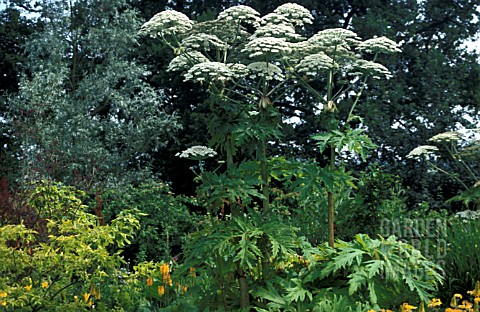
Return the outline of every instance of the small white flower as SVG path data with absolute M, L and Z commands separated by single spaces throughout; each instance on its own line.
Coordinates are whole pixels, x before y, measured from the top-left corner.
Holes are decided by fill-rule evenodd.
M 313 20 L 313 16 L 311 14 L 309 10 L 300 5 L 293 3 L 287 3 L 277 7 L 274 11 L 274 13 L 285 16 L 293 25 L 298 26 L 302 26 L 305 24 L 311 24 Z
M 145 33 L 153 37 L 155 37 L 173 34 L 181 34 L 186 32 L 192 29 L 193 23 L 185 14 L 172 10 L 168 10 L 155 14 L 149 21 L 142 25 L 140 32 Z
M 189 51 L 178 56 L 173 59 L 172 60 L 169 64 L 167 71 L 180 71 L 187 70 L 193 66 L 194 65 L 200 63 L 207 62 L 209 61 L 207 57 L 206 57 L 201 53 L 197 51 Z
M 255 62 L 250 64 L 246 67 L 249 73 L 248 77 L 255 79 L 257 77 L 265 78 L 266 80 L 270 80 L 274 79 L 279 81 L 283 81 L 285 77 L 283 74 L 281 69 L 277 66 L 273 64 L 265 62 Z
M 175 155 L 176 156 L 181 158 L 185 158 L 193 160 L 203 160 L 207 158 L 216 156 L 217 154 L 213 149 L 203 146 L 193 146 L 182 152 Z
M 406 157 L 409 158 L 418 158 L 432 154 L 440 150 L 435 146 L 427 145 L 422 145 L 424 146 L 419 146 L 412 150 Z
M 259 114 L 259 112 L 257 111 L 250 111 L 247 113 L 251 116 L 255 116 Z
M 249 57 L 253 58 L 259 56 L 263 56 L 271 54 L 275 55 L 276 54 L 289 54 L 292 50 L 289 43 L 283 38 L 267 37 L 262 37 L 254 39 L 247 43 L 242 51 L 249 53 Z
M 452 131 L 448 131 L 450 132 L 446 132 L 438 134 L 430 138 L 428 141 L 437 142 L 443 142 L 458 141 L 462 138 L 461 137 L 460 133 Z
M 217 19 L 219 20 L 234 21 L 238 21 L 254 25 L 254 26 L 258 25 L 260 18 L 259 19 L 260 14 L 252 8 L 244 5 L 239 5 L 227 9 L 219 14 Z
M 390 53 L 401 52 L 396 42 L 392 40 L 385 37 L 374 37 L 376 38 L 369 39 L 363 42 L 359 43 L 357 49 L 369 53 Z

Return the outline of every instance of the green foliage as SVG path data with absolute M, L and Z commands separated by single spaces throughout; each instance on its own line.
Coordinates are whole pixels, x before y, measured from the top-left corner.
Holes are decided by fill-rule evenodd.
M 80 211 L 75 219 L 53 220 L 48 221 L 48 239 L 38 242 L 38 232 L 26 228 L 23 224 L 17 225 L 8 225 L 0 228 L 0 251 L 2 258 L 0 288 L 8 294 L 5 299 L 7 311 L 37 311 L 41 310 L 56 311 L 67 309 L 82 310 L 99 302 L 110 300 L 101 292 L 112 283 L 118 283 L 118 270 L 124 262 L 120 255 L 120 248 L 128 244 L 139 226 L 138 220 L 134 217 L 135 211 L 122 213 L 107 226 L 97 226 L 96 216 Z M 83 296 L 88 293 L 88 297 Z
M 465 293 L 475 287 L 475 283 L 480 280 L 480 260 L 478 256 L 480 249 L 480 222 L 477 215 L 473 214 L 473 217 L 462 217 L 460 216 L 451 218 L 448 225 L 448 229 L 445 234 L 445 247 L 448 249 L 444 251 L 444 256 L 441 260 L 445 271 L 445 283 L 442 294 L 447 296 L 453 293 Z
M 147 183 L 136 187 L 129 186 L 108 191 L 104 198 L 104 217 L 108 220 L 114 217 L 123 211 L 134 208 L 139 210 L 142 214 L 138 216 L 140 224 L 140 229 L 129 249 L 128 257 L 135 258 L 135 262 L 168 260 L 181 253 L 187 235 L 195 230 L 200 219 L 194 214 L 189 212 L 188 205 L 194 204 L 194 200 L 184 197 L 176 196 L 170 191 L 170 187 L 163 183 Z
M 151 176 L 148 167 L 152 153 L 164 145 L 178 127 L 174 116 L 165 112 L 162 107 L 162 94 L 149 86 L 143 78 L 150 73 L 145 68 L 130 59 L 137 42 L 136 30 L 140 22 L 134 11 L 129 8 L 125 0 L 87 1 L 72 2 L 58 1 L 45 2 L 41 9 L 44 28 L 33 35 L 26 46 L 28 61 L 25 67 L 28 71 L 21 77 L 19 94 L 9 97 L 8 112 L 8 125 L 15 134 L 16 144 L 21 147 L 19 182 L 50 179 L 79 187 L 85 190 L 98 190 L 110 185 L 118 185 L 134 181 L 143 181 Z
M 33 184 L 33 190 L 28 192 L 28 205 L 35 210 L 38 218 L 43 219 L 51 219 L 55 220 L 68 219 L 75 219 L 76 214 L 80 211 L 86 211 L 87 206 L 83 205 L 82 201 L 85 197 L 85 193 L 72 187 L 43 180 L 45 181 L 39 181 Z
M 366 134 L 362 134 L 365 130 L 357 129 L 355 130 L 347 130 L 343 132 L 338 130 L 334 130 L 327 132 L 322 133 L 312 136 L 312 139 L 317 140 L 317 145 L 319 146 L 320 152 L 323 152 L 326 148 L 330 146 L 334 146 L 337 152 L 342 153 L 345 149 L 354 155 L 359 155 L 364 162 L 366 160 L 367 154 L 368 149 L 372 149 L 377 147 Z
M 312 255 L 319 252 L 295 233 L 299 230 L 284 223 L 277 217 L 263 218 L 261 214 L 250 210 L 248 215 L 232 218 L 225 221 L 214 221 L 199 232 L 192 234 L 192 239 L 187 250 L 187 258 L 178 271 L 180 275 L 191 267 L 195 267 L 200 274 L 205 276 L 204 283 L 197 283 L 197 289 L 198 293 L 196 298 L 198 306 L 202 308 L 209 307 L 214 310 L 221 309 L 231 309 L 239 306 L 239 281 L 235 277 L 239 268 L 244 271 L 245 277 L 249 287 L 255 290 L 261 285 L 263 280 L 269 280 L 272 276 L 262 268 L 267 260 L 271 268 L 283 266 L 285 262 L 298 252 L 302 253 L 306 259 L 314 260 Z M 305 296 L 294 291 L 296 297 L 291 300 L 299 301 Z M 268 249 L 269 259 L 263 258 L 264 248 Z
M 436 289 L 436 286 L 442 282 L 441 268 L 421 255 L 421 253 L 410 245 L 396 240 L 394 236 L 387 238 L 371 239 L 368 235 L 358 234 L 353 242 L 338 242 L 335 249 L 327 249 L 328 258 L 319 274 L 319 278 L 337 282 L 341 281 L 338 290 L 348 290 L 349 296 L 360 302 L 368 302 L 372 308 L 379 309 L 379 307 L 396 306 L 404 302 L 413 302 L 422 301 L 426 302 Z
M 399 177 L 385 171 L 385 169 L 373 163 L 367 170 L 358 173 L 358 179 L 355 184 L 355 189 L 350 192 L 346 191 L 348 198 L 337 204 L 337 208 L 338 212 L 336 220 L 339 238 L 349 239 L 355 235 L 361 233 L 367 234 L 373 237 L 378 234 L 386 233 L 382 227 L 386 221 L 390 223 L 398 222 L 399 218 L 408 217 L 407 208 L 405 202 L 405 192 L 399 181 Z

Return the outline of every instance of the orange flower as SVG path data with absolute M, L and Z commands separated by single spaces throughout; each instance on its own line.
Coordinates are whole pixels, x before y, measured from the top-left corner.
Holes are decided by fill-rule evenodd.
M 182 286 L 182 292 L 185 293 L 188 289 L 188 287 L 186 286 Z
M 148 277 L 147 280 L 147 286 L 152 286 L 153 284 L 153 279 L 150 277 Z
M 90 294 L 88 293 L 84 293 L 83 295 L 85 303 L 86 301 L 87 303 L 90 297 Z
M 163 263 L 160 267 L 160 273 L 164 276 L 168 274 L 169 274 L 170 269 L 168 265 L 169 264 Z
M 0 298 L 6 298 L 8 294 L 4 291 L 0 291 Z
M 31 283 L 30 285 L 25 286 L 24 288 L 28 291 L 30 291 L 32 287 Z
M 196 277 L 196 269 L 194 267 L 190 267 L 190 276 L 192 277 Z
M 5 302 L 4 300 L 0 302 L 0 305 L 5 306 L 7 305 L 6 300 Z
M 158 289 L 157 290 L 159 295 L 162 296 L 164 295 L 165 291 L 165 287 L 163 286 L 158 286 Z
M 47 281 L 45 281 L 41 283 L 41 287 L 45 289 L 48 288 L 49 284 Z

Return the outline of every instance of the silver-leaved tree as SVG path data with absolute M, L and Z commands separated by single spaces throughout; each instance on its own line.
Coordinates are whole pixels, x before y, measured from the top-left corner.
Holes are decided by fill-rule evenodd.
M 137 30 L 141 23 L 134 10 L 130 9 L 125 0 L 82 0 L 78 1 L 45 1 L 41 3 L 41 14 L 39 18 L 43 24 L 43 29 L 29 38 L 26 48 L 28 59 L 26 69 L 21 79 L 19 93 L 9 98 L 9 125 L 16 142 L 20 148 L 21 182 L 48 179 L 66 183 L 87 190 L 97 191 L 101 188 L 144 179 L 149 174 L 147 170 L 151 152 L 161 148 L 179 126 L 175 117 L 163 111 L 161 93 L 151 88 L 143 79 L 148 73 L 147 69 L 131 60 L 138 36 Z
M 330 247 L 334 245 L 334 190 L 336 185 L 346 180 L 343 173 L 337 170 L 340 153 L 347 151 L 365 158 L 366 149 L 374 146 L 368 137 L 359 129 L 351 129 L 350 121 L 362 119 L 354 114 L 355 107 L 370 79 L 384 79 L 390 76 L 389 69 L 376 62 L 378 53 L 391 53 L 399 51 L 396 43 L 384 37 L 379 37 L 363 40 L 348 29 L 329 29 L 321 31 L 308 38 L 302 35 L 307 25 L 313 22 L 312 14 L 305 8 L 297 4 L 287 3 L 276 8 L 273 12 L 262 17 L 259 13 L 250 7 L 241 5 L 229 8 L 219 14 L 216 19 L 203 22 L 195 22 L 181 12 L 169 10 L 158 13 L 142 26 L 141 33 L 157 38 L 172 49 L 176 56 L 169 64 L 168 70 L 180 72 L 187 81 L 198 83 L 210 94 L 209 131 L 212 137 L 211 147 L 224 153 L 227 167 L 224 173 L 202 172 L 199 194 L 203 195 L 209 207 L 224 209 L 227 204 L 233 219 L 241 220 L 245 214 L 253 215 L 258 211 L 265 225 L 272 218 L 271 196 L 272 160 L 267 153 L 267 146 L 273 142 L 282 143 L 280 128 L 283 117 L 275 105 L 283 101 L 292 101 L 295 92 L 306 92 L 310 94 L 311 105 L 318 108 L 318 114 L 323 116 L 328 130 L 313 137 L 318 143 L 321 152 L 327 151 L 330 160 L 329 166 L 314 178 L 321 181 L 322 192 L 328 193 L 328 221 Z M 235 226 L 240 228 L 237 240 L 231 243 L 243 246 L 232 260 L 237 263 L 236 274 L 239 278 L 241 307 L 248 307 L 248 292 L 245 280 L 245 270 L 251 270 L 255 258 L 261 259 L 263 278 L 269 275 L 269 259 L 279 252 L 278 240 L 273 239 L 273 230 L 251 231 L 260 235 L 245 235 L 248 221 L 237 221 Z M 337 108 L 342 105 L 349 105 L 346 116 L 341 116 Z M 239 157 L 241 151 L 243 155 L 250 155 L 252 161 L 248 162 Z M 252 209 L 261 202 L 259 209 Z M 354 100 L 344 101 L 347 97 Z

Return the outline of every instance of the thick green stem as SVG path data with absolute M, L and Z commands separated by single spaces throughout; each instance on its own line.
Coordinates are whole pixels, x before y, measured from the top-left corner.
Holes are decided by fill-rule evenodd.
M 248 287 L 245 271 L 241 267 L 238 263 L 236 270 L 238 278 L 240 290 L 240 305 L 242 309 L 250 306 L 249 300 Z M 232 143 L 229 137 L 226 142 L 227 166 L 227 171 L 232 170 L 234 165 L 233 158 L 233 148 Z M 230 205 L 232 217 L 237 217 L 241 214 L 237 203 L 233 202 Z
M 335 233 L 335 224 L 334 217 L 335 213 L 334 200 L 333 191 L 329 191 L 328 194 L 328 238 L 329 246 L 333 248 L 334 248 L 335 244 L 334 245 Z M 332 144 L 330 147 L 330 170 L 333 171 L 335 170 L 335 148 Z

